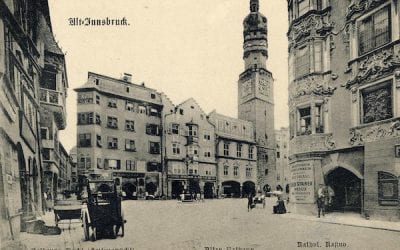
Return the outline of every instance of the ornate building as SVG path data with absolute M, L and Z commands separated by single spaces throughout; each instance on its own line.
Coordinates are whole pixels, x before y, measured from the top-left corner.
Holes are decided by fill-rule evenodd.
M 258 178 L 257 182 L 258 190 L 265 187 L 275 187 L 275 146 L 274 123 L 273 84 L 273 80 L 272 73 L 267 70 L 266 62 L 268 57 L 267 40 L 267 18 L 259 12 L 259 0 L 250 0 L 250 13 L 243 21 L 244 52 L 243 56 L 244 64 L 244 72 L 240 74 L 238 84 L 238 118 L 244 120 L 252 122 L 254 127 L 255 134 L 255 138 L 257 145 L 257 174 Z
M 400 143 L 400 124 L 399 77 L 400 73 L 399 42 L 399 2 L 390 0 L 288 0 L 289 26 L 288 34 L 289 44 L 289 98 L 290 120 L 290 166 L 292 177 L 290 189 L 290 201 L 295 203 L 295 211 L 302 213 L 315 213 L 315 193 L 320 182 L 331 187 L 335 193 L 330 209 L 344 211 L 348 210 L 357 211 L 367 217 L 382 218 L 393 220 L 400 220 L 399 207 Z
M 290 176 L 289 165 L 289 129 L 283 127 L 279 130 L 275 130 L 276 152 L 276 180 L 277 184 L 287 192 L 289 191 Z

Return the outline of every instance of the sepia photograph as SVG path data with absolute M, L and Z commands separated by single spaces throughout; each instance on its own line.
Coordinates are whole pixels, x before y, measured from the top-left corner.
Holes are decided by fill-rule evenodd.
M 142 250 L 185 249 L 208 250 L 319 249 L 400 249 L 400 0 L 44 0 L 0 0 L 0 250 Z

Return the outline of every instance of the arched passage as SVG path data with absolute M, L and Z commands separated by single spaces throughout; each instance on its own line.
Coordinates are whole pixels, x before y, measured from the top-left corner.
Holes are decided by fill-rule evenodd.
M 255 187 L 255 183 L 251 181 L 247 181 L 243 183 L 242 190 L 242 194 L 244 197 L 248 197 L 251 193 L 254 197 L 256 192 Z
M 206 182 L 204 186 L 204 198 L 209 199 L 209 198 L 213 198 L 213 192 L 214 184 L 210 182 Z
M 224 181 L 226 182 L 222 182 L 222 184 L 223 194 L 227 197 L 235 197 L 237 198 L 241 196 L 240 189 L 240 183 L 236 181 Z
M 172 188 L 171 192 L 171 196 L 173 199 L 178 198 L 181 193 L 183 192 L 184 188 L 183 184 L 181 180 L 173 180 L 171 183 L 171 188 Z
M 330 209 L 335 211 L 354 211 L 361 212 L 362 189 L 361 184 L 361 179 L 357 175 L 345 168 L 341 167 L 337 167 L 329 171 L 326 175 L 326 183 L 333 191 L 333 196 L 330 203 Z
M 154 195 L 157 190 L 157 185 L 152 182 L 148 182 L 150 183 L 146 183 L 146 193 L 147 191 L 149 195 Z
M 126 197 L 129 199 L 132 199 L 133 197 L 134 191 L 135 193 L 137 189 L 135 185 L 129 182 L 125 183 L 122 187 L 122 190 L 126 193 Z

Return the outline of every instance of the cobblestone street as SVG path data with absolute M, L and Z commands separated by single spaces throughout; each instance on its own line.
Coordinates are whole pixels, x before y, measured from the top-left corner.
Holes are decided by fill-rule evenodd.
M 83 231 L 80 224 L 72 224 L 70 231 L 67 226 L 63 225 L 64 230 L 61 235 L 53 236 L 22 234 L 22 239 L 29 249 L 66 249 L 70 248 L 95 249 L 118 249 L 122 248 L 147 249 L 208 249 L 240 249 L 285 249 L 318 248 L 313 245 L 318 243 L 321 248 L 326 248 L 326 242 L 332 242 L 331 248 L 340 249 L 380 249 L 384 241 L 387 249 L 398 249 L 400 232 L 396 232 L 381 230 L 323 223 L 316 221 L 307 221 L 295 219 L 285 216 L 272 214 L 272 200 L 268 200 L 267 206 L 264 210 L 259 206 L 247 213 L 247 199 L 226 199 L 222 200 L 207 200 L 203 203 L 179 203 L 175 201 L 124 201 L 123 205 L 127 222 L 125 229 L 125 237 L 119 237 L 115 240 L 109 239 L 100 239 L 95 242 L 83 240 Z M 298 247 L 298 242 L 304 242 L 303 247 Z M 51 213 L 46 216 L 46 220 L 50 220 Z M 347 246 L 341 248 L 339 244 Z

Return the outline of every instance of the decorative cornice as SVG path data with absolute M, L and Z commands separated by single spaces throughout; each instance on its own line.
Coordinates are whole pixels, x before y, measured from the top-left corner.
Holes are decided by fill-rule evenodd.
M 389 48 L 385 48 L 375 52 L 371 54 L 356 61 L 358 63 L 353 68 L 354 71 L 353 76 L 349 81 L 341 86 L 348 88 L 355 84 L 364 82 L 365 81 L 377 79 L 386 73 L 392 72 L 396 67 L 400 66 L 400 52 L 398 47 L 394 46 L 390 46 Z M 354 61 L 350 64 L 353 64 L 355 61 Z
M 333 29 L 334 23 L 330 19 L 330 15 L 327 15 L 327 13 L 317 14 L 314 13 L 309 15 L 303 19 L 299 19 L 299 22 L 293 23 L 288 33 L 289 40 L 293 42 L 298 42 L 302 38 L 314 34 L 321 35 L 321 36 Z
M 371 126 L 363 127 L 358 127 L 350 129 L 350 133 L 349 144 L 355 146 L 360 145 L 364 145 L 364 142 L 369 142 L 376 141 L 382 138 L 387 138 L 400 136 L 400 118 L 391 119 L 391 120 L 384 123 L 377 122 L 379 123 Z
M 350 4 L 347 9 L 346 18 L 349 19 L 356 13 L 361 12 L 359 13 L 364 13 L 377 6 L 385 2 L 388 2 L 385 0 L 352 0 Z
M 289 90 L 289 102 L 291 102 L 295 99 L 299 97 L 307 95 L 322 96 L 329 96 L 333 95 L 333 94 L 336 89 L 336 87 L 331 86 L 328 81 L 324 80 L 322 75 L 311 75 L 296 81 L 290 85 Z

